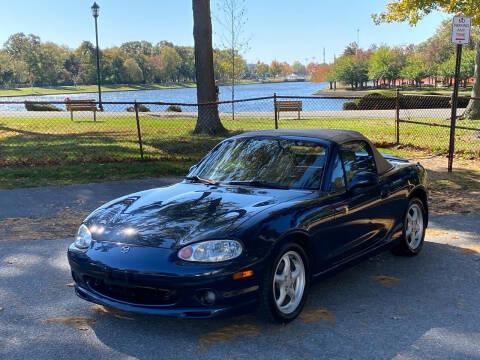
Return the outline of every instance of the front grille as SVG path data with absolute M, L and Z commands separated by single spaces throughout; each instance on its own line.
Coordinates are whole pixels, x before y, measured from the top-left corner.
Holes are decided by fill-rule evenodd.
M 85 280 L 89 288 L 100 295 L 116 300 L 141 305 L 168 305 L 176 303 L 178 300 L 178 290 L 153 287 L 125 286 L 121 286 L 107 283 L 102 279 L 90 277 L 86 276 Z

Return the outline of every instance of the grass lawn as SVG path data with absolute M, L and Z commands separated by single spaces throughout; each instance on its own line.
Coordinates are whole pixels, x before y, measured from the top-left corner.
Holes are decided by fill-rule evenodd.
M 34 117 L 30 114 L 20 117 L 0 117 L 0 188 L 8 188 L 62 184 L 185 174 L 189 167 L 200 159 L 225 136 L 191 135 L 196 119 L 192 117 L 161 117 L 141 113 L 141 128 L 145 160 L 152 161 L 138 162 L 140 156 L 135 116 L 112 114 L 112 117 L 100 117 L 95 124 L 91 119 L 79 119 L 72 122 L 68 117 Z M 400 123 L 401 147 L 395 147 L 395 124 L 393 119 L 317 118 L 297 120 L 281 118 L 279 122 L 279 128 L 333 128 L 357 130 L 368 137 L 385 152 L 404 157 L 413 157 L 446 152 L 449 140 L 449 128 Z M 273 119 L 264 117 L 231 119 L 226 117 L 221 120 L 231 136 L 246 130 L 272 129 L 274 125 Z M 461 156 L 469 158 L 480 156 L 480 137 L 471 130 L 457 130 L 456 148 Z M 421 119 L 421 121 L 449 124 L 447 120 L 434 119 Z M 463 120 L 460 125 L 478 127 L 480 124 Z
M 14 88 L 8 89 L 0 89 L 0 96 L 17 96 L 38 95 L 59 94 L 82 93 L 88 92 L 95 93 L 98 91 L 97 85 L 80 85 L 76 87 L 72 86 L 35 87 Z M 143 85 L 145 84 L 131 85 L 102 85 L 102 92 L 119 91 L 151 90 L 174 88 L 195 87 L 195 83 L 172 83 L 170 84 L 151 84 Z

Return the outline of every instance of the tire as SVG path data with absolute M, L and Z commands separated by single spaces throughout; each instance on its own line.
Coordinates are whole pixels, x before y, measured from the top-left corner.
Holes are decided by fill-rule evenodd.
M 409 202 L 404 215 L 402 236 L 398 244 L 392 248 L 392 252 L 396 255 L 403 256 L 415 256 L 419 254 L 423 246 L 426 227 L 426 212 L 423 204 L 421 200 L 417 198 L 412 198 Z
M 302 310 L 306 300 L 310 283 L 310 272 L 308 259 L 302 247 L 295 243 L 287 243 L 280 247 L 280 248 L 272 258 L 268 265 L 263 278 L 260 290 L 260 305 L 258 311 L 258 316 L 266 321 L 286 324 L 293 320 L 299 315 Z

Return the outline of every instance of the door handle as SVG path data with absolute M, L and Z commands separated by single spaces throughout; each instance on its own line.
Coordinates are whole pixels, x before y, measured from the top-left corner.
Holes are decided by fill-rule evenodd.
M 336 213 L 341 213 L 348 214 L 349 208 L 347 204 L 342 204 L 335 206 L 334 209 Z

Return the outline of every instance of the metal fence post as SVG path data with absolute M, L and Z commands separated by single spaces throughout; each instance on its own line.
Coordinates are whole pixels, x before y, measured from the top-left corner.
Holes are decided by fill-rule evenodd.
M 136 119 L 137 129 L 138 138 L 140 151 L 141 158 L 143 161 L 144 157 L 143 152 L 143 147 L 142 142 L 140 125 L 138 109 L 138 105 L 135 99 L 134 107 Z
M 278 121 L 277 104 L 277 96 L 275 92 L 273 97 L 274 103 L 274 117 L 275 125 L 275 129 L 278 129 Z
M 400 136 L 399 132 L 400 114 L 400 101 L 399 96 L 400 98 L 399 90 L 397 87 L 396 91 L 395 106 L 395 113 L 396 133 L 396 142 L 397 146 L 400 142 L 400 140 L 399 136 Z
M 462 45 L 457 44 L 456 53 L 456 57 L 455 78 L 454 87 L 452 96 L 451 117 L 450 136 L 449 143 L 448 166 L 448 172 L 452 172 L 454 155 L 455 139 L 456 117 L 457 112 L 458 98 L 458 92 L 459 82 L 460 68 L 462 52 Z

